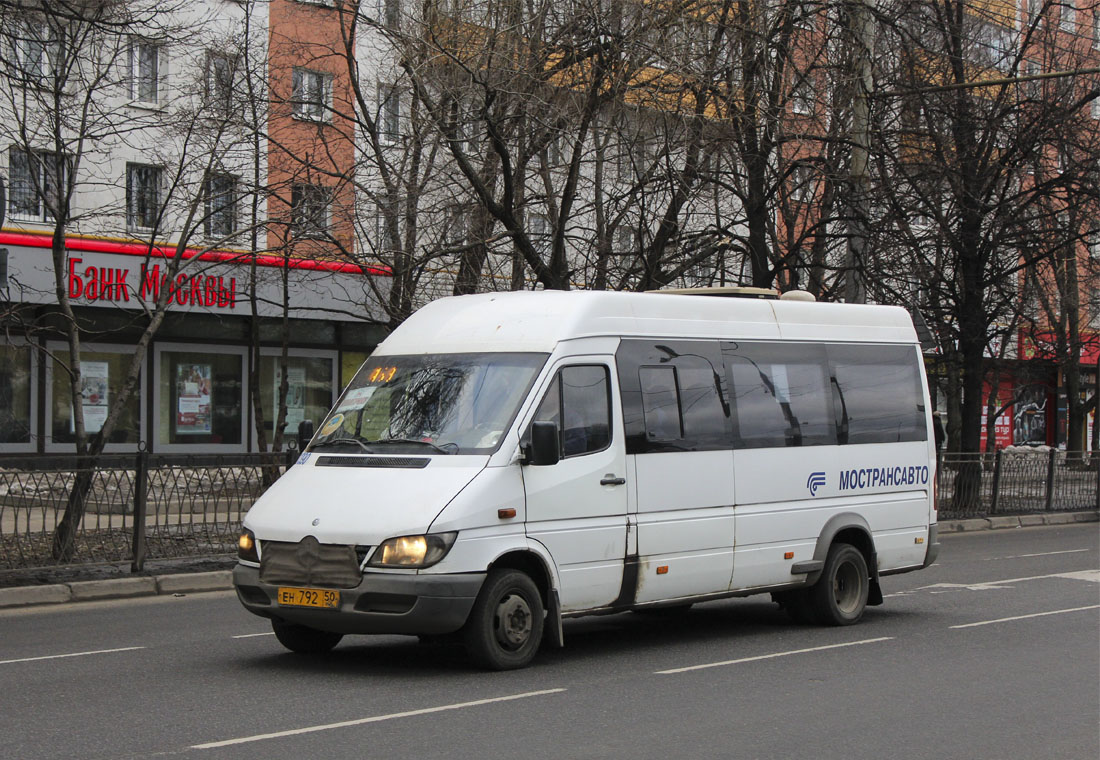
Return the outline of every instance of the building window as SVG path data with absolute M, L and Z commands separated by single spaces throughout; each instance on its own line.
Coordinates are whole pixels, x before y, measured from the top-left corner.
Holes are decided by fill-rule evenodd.
M 160 167 L 132 163 L 127 165 L 127 223 L 130 230 L 155 228 L 158 224 L 161 207 L 161 191 L 162 171 Z
M 210 51 L 207 53 L 205 85 L 207 102 L 214 108 L 224 115 L 229 113 L 234 109 L 235 99 L 236 72 L 238 61 L 236 56 Z
M 81 352 L 80 362 L 81 388 L 80 395 L 85 433 L 89 436 L 98 434 L 102 429 L 118 392 L 124 384 L 133 356 L 132 350 L 121 347 L 87 346 Z M 71 377 L 60 362 L 52 364 L 49 376 L 50 410 L 50 443 L 57 444 L 75 442 L 75 432 L 73 398 Z M 141 392 L 139 383 L 131 392 L 107 441 L 113 444 L 136 444 L 142 439 L 141 420 Z
M 797 114 L 806 115 L 813 114 L 815 107 L 816 94 L 814 89 L 813 82 L 807 74 L 796 74 L 797 79 L 792 89 L 791 96 L 791 107 L 793 112 Z
M 159 103 L 160 77 L 160 56 L 161 46 L 153 42 L 139 38 L 132 38 L 130 46 L 130 98 L 143 103 Z
M 226 237 L 236 231 L 237 222 L 236 215 L 236 181 L 232 176 L 215 174 L 209 174 L 204 182 L 204 232 L 209 237 Z
M 13 63 L 12 72 L 26 84 L 41 84 L 42 80 L 53 73 L 53 62 L 59 53 L 56 40 L 51 39 L 51 35 L 45 23 L 38 21 L 24 21 L 13 24 L 9 36 Z
M 32 396 L 34 385 L 32 377 L 33 355 L 31 348 L 24 344 L 0 343 L 0 444 L 27 444 L 31 443 L 32 427 Z
M 328 234 L 330 227 L 330 192 L 324 187 L 308 184 L 295 184 L 292 188 L 292 217 L 291 226 L 293 235 L 300 238 L 323 238 Z
M 379 106 L 378 125 L 379 139 L 383 142 L 391 144 L 397 142 L 401 134 L 401 104 L 400 89 L 395 85 L 379 84 L 378 88 Z
M 283 430 L 286 437 L 295 437 L 299 423 L 307 419 L 317 421 L 324 419 L 333 403 L 334 362 L 332 358 L 305 356 L 290 356 L 287 360 L 286 416 Z M 270 441 L 278 412 L 277 404 L 282 378 L 279 357 L 272 355 L 260 356 L 260 398 L 264 411 L 264 426 Z
M 298 118 L 319 121 L 326 119 L 329 108 L 330 78 L 326 73 L 296 67 L 293 71 L 293 90 L 292 95 L 293 115 Z
M 1060 25 L 1063 31 L 1070 34 L 1076 33 L 1076 9 L 1074 5 L 1074 0 L 1066 0 L 1061 6 L 1060 17 Z
M 376 246 L 379 253 L 393 252 L 399 250 L 398 241 L 388 221 L 385 207 L 383 203 L 379 202 L 375 214 Z M 389 215 L 399 220 L 399 211 L 396 205 L 390 211 Z
M 244 375 L 244 355 L 231 349 L 218 351 L 205 350 L 159 350 L 157 360 L 157 445 L 185 444 L 239 444 L 243 443 Z
M 545 257 L 549 255 L 552 243 L 551 226 L 548 218 L 545 214 L 531 214 L 530 221 L 530 239 L 532 245 L 540 256 Z
M 399 27 L 401 6 L 399 0 L 377 0 L 377 21 L 388 29 L 394 30 Z
M 13 146 L 9 150 L 9 210 L 13 217 L 23 221 L 48 221 L 54 218 L 60 202 L 71 165 L 68 159 L 58 162 L 56 153 L 42 151 L 30 152 Z

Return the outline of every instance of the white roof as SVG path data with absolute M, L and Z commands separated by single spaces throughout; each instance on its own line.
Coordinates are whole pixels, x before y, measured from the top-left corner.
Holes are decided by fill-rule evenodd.
M 650 293 L 573 291 L 523 291 L 460 296 L 435 300 L 417 311 L 378 347 L 377 354 L 462 353 L 487 351 L 508 352 L 551 352 L 560 341 L 590 337 L 644 336 L 674 338 L 825 340 L 848 342 L 917 343 L 917 338 L 909 314 L 901 307 L 728 298 Z

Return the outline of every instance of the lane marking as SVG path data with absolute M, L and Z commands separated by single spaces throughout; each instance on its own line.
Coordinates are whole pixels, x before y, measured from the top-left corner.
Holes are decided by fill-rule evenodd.
M 950 626 L 951 629 L 957 629 L 968 628 L 992 624 L 1060 614 L 1096 609 L 1100 609 L 1100 605 L 1093 605 L 1088 606 L 1022 615 L 959 625 Z
M 1091 549 L 1078 549 L 1074 550 L 1065 550 L 1016 555 L 1001 557 L 986 558 L 984 561 L 994 561 L 1047 556 L 1075 553 L 1080 553 L 1091 552 Z
M 100 654 L 113 653 L 140 650 L 147 648 L 143 646 L 99 650 L 71 653 L 56 655 L 32 657 L 6 660 L 0 660 L 0 665 L 56 659 L 77 657 Z
M 896 637 L 880 637 L 863 640 L 788 651 L 704 664 L 658 671 L 655 674 L 674 674 L 697 670 L 770 659 L 801 654 L 892 640 Z
M 485 699 L 389 714 L 282 731 L 202 744 L 194 745 L 190 749 L 211 749 L 303 734 L 417 716 L 533 697 L 566 692 L 565 688 L 558 688 Z
M 251 634 L 237 635 L 232 636 L 233 639 L 241 639 L 254 637 L 269 636 L 273 636 L 275 632 L 271 632 L 255 633 Z
M 1100 569 L 1079 570 L 991 581 L 971 583 L 940 583 L 919 587 L 913 591 L 929 590 L 933 593 L 944 593 L 948 591 L 967 590 L 976 591 L 1001 590 L 1013 584 L 1030 581 L 1054 578 L 1100 582 Z

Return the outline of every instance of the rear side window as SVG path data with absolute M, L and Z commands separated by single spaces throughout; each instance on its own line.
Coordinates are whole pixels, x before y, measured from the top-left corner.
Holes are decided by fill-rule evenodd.
M 925 409 L 921 387 L 917 354 L 912 346 L 868 345 L 828 346 L 831 377 L 836 397 L 838 439 L 841 444 L 882 443 L 927 440 Z
M 726 402 L 721 358 L 717 341 L 627 340 L 621 342 L 616 356 L 622 398 L 627 453 L 634 454 L 664 451 L 686 451 L 715 450 L 729 447 L 728 406 Z
M 825 348 L 817 344 L 722 342 L 722 352 L 730 382 L 734 429 L 735 448 L 788 447 L 836 444 L 837 437 Z
M 560 454 L 562 458 L 582 455 L 606 449 L 610 443 L 610 397 L 609 374 L 607 368 L 601 365 L 577 365 L 563 368 L 558 372 L 535 414 L 534 421 L 551 421 L 558 425 Z

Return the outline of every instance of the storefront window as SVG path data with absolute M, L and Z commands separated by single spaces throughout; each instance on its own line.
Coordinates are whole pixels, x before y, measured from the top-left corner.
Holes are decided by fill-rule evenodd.
M 112 405 L 124 382 L 125 375 L 129 370 L 133 355 L 125 352 L 83 350 L 80 358 L 81 398 L 85 431 L 90 438 L 102 430 Z M 50 396 L 52 406 L 51 431 L 53 443 L 74 443 L 75 437 L 71 376 L 65 366 L 55 361 L 52 368 Z M 107 439 L 109 443 L 135 445 L 141 440 L 140 419 L 140 388 L 135 387 L 128 398 L 118 419 Z
M 326 416 L 333 403 L 333 358 L 290 356 L 287 360 L 287 375 L 288 383 L 286 401 L 287 409 L 284 434 L 291 437 L 296 435 L 299 423 L 306 418 L 316 425 Z M 260 394 L 264 412 L 264 423 L 268 436 L 272 435 L 277 409 L 276 402 L 281 379 L 279 371 L 279 356 L 262 356 L 260 360 Z
M 340 378 L 340 386 L 341 392 L 348 386 L 358 371 L 369 355 L 367 352 L 353 352 L 345 351 L 341 353 Z
M 28 346 L 5 344 L 0 346 L 0 443 L 30 443 L 31 431 L 31 371 L 32 351 Z
M 159 356 L 157 444 L 240 444 L 242 440 L 243 355 L 235 353 L 187 352 L 163 350 Z

